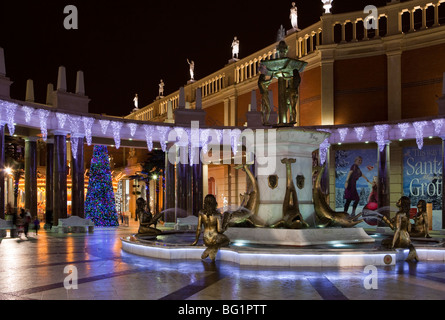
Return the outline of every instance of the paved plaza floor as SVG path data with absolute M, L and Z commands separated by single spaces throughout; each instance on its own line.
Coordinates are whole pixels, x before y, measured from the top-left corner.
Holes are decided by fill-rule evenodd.
M 38 235 L 31 230 L 28 239 L 3 239 L 0 245 L 0 299 L 5 300 L 126 300 L 233 301 L 244 300 L 248 301 L 337 300 L 439 300 L 445 299 L 445 263 L 425 262 L 414 263 L 399 262 L 394 266 L 377 268 L 374 273 L 367 272 L 362 268 L 291 268 L 243 267 L 235 264 L 218 261 L 213 264 L 209 261 L 170 261 L 136 256 L 122 251 L 120 237 L 128 236 L 138 230 L 134 226 L 112 229 L 97 229 L 91 234 L 59 234 L 40 231 Z M 78 278 L 77 288 L 73 287 L 75 274 Z

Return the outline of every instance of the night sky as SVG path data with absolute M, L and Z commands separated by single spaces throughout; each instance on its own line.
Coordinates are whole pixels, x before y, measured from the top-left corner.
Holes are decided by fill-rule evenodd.
M 222 68 L 232 56 L 231 44 L 235 35 L 240 41 L 240 59 L 275 42 L 278 30 L 282 24 L 287 31 L 291 28 L 289 13 L 292 1 L 285 0 L 271 1 L 232 0 L 216 1 L 147 1 L 62 0 L 54 1 L 30 0 L 0 0 L 0 46 L 5 49 L 7 75 L 14 83 L 11 89 L 12 98 L 25 100 L 26 79 L 33 79 L 37 103 L 45 103 L 47 83 L 53 83 L 56 87 L 58 67 L 62 65 L 67 68 L 67 83 L 69 92 L 75 92 L 76 71 L 83 70 L 85 75 L 86 94 L 90 97 L 90 112 L 118 116 L 128 115 L 132 111 L 134 94 L 139 93 L 139 107 L 147 106 L 158 96 L 158 85 L 161 79 L 166 83 L 165 96 L 176 91 L 190 79 L 187 59 L 195 60 L 195 79 L 199 79 Z M 299 27 L 302 29 L 318 21 L 323 11 L 321 0 L 295 0 L 299 13 Z M 334 0 L 332 13 L 363 10 L 366 5 L 385 6 L 386 0 Z M 62 12 L 67 5 L 74 5 L 78 8 L 79 30 L 66 30 L 63 24 L 67 15 Z

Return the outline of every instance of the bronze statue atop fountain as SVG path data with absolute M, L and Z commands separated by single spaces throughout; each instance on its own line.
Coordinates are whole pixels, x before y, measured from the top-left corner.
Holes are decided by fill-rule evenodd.
M 299 101 L 299 89 L 301 82 L 301 78 L 300 73 L 304 71 L 307 63 L 299 60 L 287 57 L 288 47 L 284 40 L 278 44 L 277 50 L 279 54 L 279 58 L 262 61 L 260 67 L 260 71 L 259 88 L 262 95 L 264 103 L 267 103 L 268 87 L 272 78 L 278 79 L 278 126 L 293 126 L 298 122 L 297 115 L 298 114 L 297 109 Z M 263 125 L 269 125 L 268 120 L 267 107 L 263 112 Z M 266 80 L 267 75 L 271 78 Z

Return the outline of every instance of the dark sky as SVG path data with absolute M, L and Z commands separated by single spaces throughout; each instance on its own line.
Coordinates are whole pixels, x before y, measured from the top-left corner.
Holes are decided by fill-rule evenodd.
M 121 116 L 127 115 L 133 110 L 133 96 L 138 92 L 140 108 L 150 103 L 157 97 L 160 78 L 166 83 L 165 94 L 169 94 L 177 90 L 189 80 L 189 69 L 187 58 L 195 61 L 195 79 L 199 79 L 222 68 L 231 57 L 231 44 L 235 35 L 240 39 L 240 59 L 275 42 L 278 29 L 283 25 L 286 30 L 290 29 L 289 11 L 293 0 L 252 1 L 248 0 L 232 0 L 160 1 L 146 0 L 142 1 L 66 0 L 49 1 L 35 0 L 0 0 L 0 46 L 5 49 L 7 75 L 14 83 L 11 89 L 12 98 L 24 100 L 27 79 L 34 79 L 36 102 L 45 103 L 47 83 L 56 85 L 58 68 L 61 64 L 67 68 L 68 92 L 75 92 L 76 71 L 81 70 L 85 72 L 86 93 L 90 99 L 90 112 Z M 323 10 L 321 0 L 295 0 L 299 13 L 299 27 L 302 29 L 318 21 Z M 334 0 L 332 12 L 337 13 L 348 11 L 363 10 L 366 5 L 384 6 L 387 0 Z M 66 30 L 63 25 L 66 16 L 63 12 L 66 5 L 74 5 L 78 8 L 79 30 Z

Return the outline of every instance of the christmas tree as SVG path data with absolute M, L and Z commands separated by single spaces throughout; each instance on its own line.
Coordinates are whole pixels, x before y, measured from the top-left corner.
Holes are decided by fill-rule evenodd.
M 111 173 L 109 160 L 108 151 L 106 146 L 95 146 L 94 148 L 89 175 L 89 181 L 85 205 L 85 217 L 93 221 L 95 226 L 104 227 L 114 227 L 119 225 L 115 202 L 115 198 L 113 190 Z

